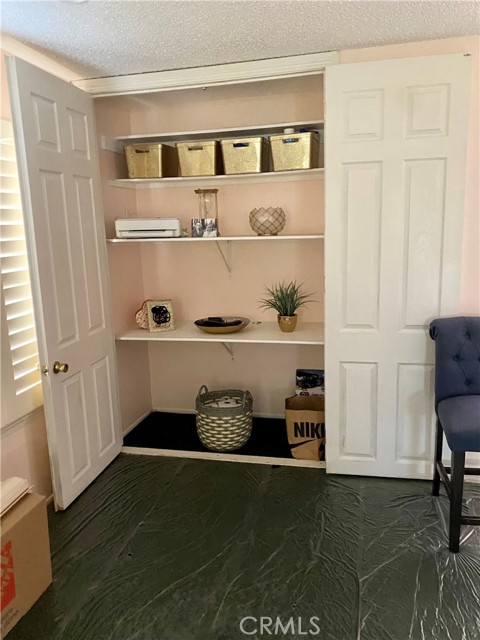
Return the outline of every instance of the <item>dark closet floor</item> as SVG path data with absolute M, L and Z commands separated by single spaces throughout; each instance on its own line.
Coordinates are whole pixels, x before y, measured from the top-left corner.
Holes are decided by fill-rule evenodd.
M 195 414 L 185 414 L 162 412 L 153 412 L 124 437 L 124 446 L 203 452 L 210 452 L 201 444 L 196 431 L 196 421 Z M 248 442 L 242 447 L 234 451 L 235 455 L 243 455 L 288 458 L 292 459 L 286 433 L 285 419 L 253 418 L 252 434 Z
M 478 640 L 480 624 L 480 528 L 464 527 L 461 552 L 455 556 L 447 550 L 446 523 L 447 499 L 432 499 L 428 482 L 328 476 L 322 470 L 129 455 L 121 455 L 82 495 L 65 513 L 49 514 L 54 583 L 9 636 L 9 640 L 226 640 L 315 637 L 325 640 Z M 254 631 L 260 616 L 296 621 L 296 633 L 278 634 L 240 633 L 239 622 L 249 615 L 245 630 Z M 469 484 L 466 489 L 467 509 L 480 515 L 480 485 Z M 319 635 L 299 635 L 298 616 L 303 618 L 303 631 L 310 629 L 309 618 L 318 617 Z

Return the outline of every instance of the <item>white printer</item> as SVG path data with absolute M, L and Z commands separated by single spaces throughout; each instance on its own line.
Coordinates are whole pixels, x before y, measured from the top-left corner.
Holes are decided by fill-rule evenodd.
M 120 218 L 115 221 L 115 229 L 117 238 L 125 239 L 132 238 L 154 238 L 181 237 L 181 232 L 180 219 L 172 218 L 135 218 Z

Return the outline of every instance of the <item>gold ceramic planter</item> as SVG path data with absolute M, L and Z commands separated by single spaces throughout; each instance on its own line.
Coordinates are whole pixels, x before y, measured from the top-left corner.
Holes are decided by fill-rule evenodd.
M 278 324 L 282 332 L 292 332 L 295 330 L 297 322 L 297 315 L 289 316 L 284 316 L 278 315 L 277 318 Z

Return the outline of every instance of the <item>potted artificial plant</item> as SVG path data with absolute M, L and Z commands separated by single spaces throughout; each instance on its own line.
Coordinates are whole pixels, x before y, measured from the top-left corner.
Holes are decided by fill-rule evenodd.
M 261 307 L 269 309 L 274 309 L 277 313 L 277 319 L 280 329 L 285 332 L 291 332 L 295 329 L 297 322 L 297 309 L 309 302 L 315 302 L 309 298 L 311 294 L 302 292 L 302 285 L 297 285 L 294 280 L 288 284 L 282 283 L 275 284 L 271 287 L 265 287 L 266 291 L 269 295 L 261 300 Z

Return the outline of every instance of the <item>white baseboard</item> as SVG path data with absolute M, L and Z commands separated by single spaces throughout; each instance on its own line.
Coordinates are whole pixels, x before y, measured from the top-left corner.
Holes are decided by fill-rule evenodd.
M 187 414 L 195 414 L 195 410 L 183 409 L 174 408 L 170 408 L 153 407 L 152 412 L 172 413 Z
M 147 411 L 130 425 L 127 428 L 123 433 L 123 436 L 127 435 L 131 431 L 146 418 L 152 413 L 153 409 Z
M 307 467 L 321 469 L 326 469 L 326 461 L 301 460 L 259 456 L 252 456 L 233 453 L 201 452 L 158 449 L 139 447 L 127 447 L 123 446 L 121 450 L 122 453 L 137 455 L 144 455 L 190 459 L 198 459 L 260 464 L 284 466 Z

